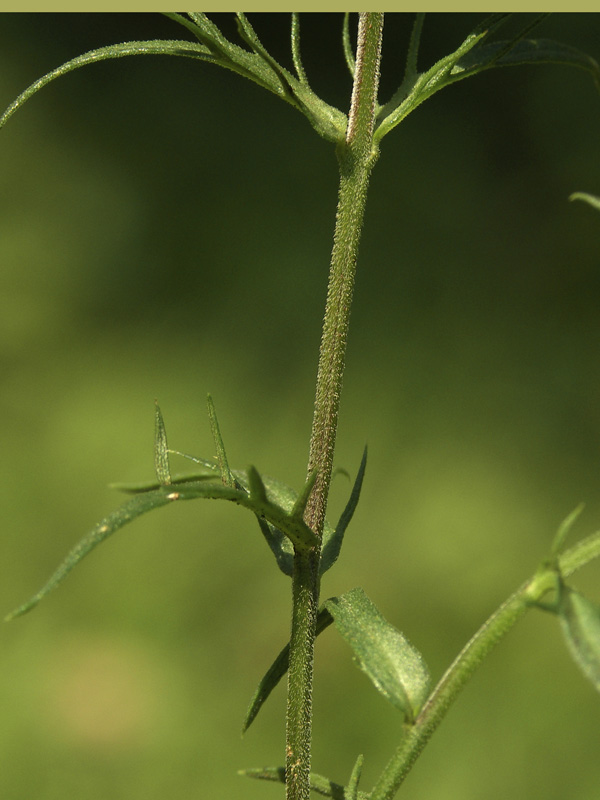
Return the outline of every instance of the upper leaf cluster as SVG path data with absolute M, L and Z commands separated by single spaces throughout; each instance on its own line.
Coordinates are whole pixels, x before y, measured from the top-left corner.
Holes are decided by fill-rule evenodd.
M 99 48 L 80 55 L 40 78 L 19 95 L 0 117 L 0 127 L 33 95 L 52 80 L 91 63 L 133 55 L 167 55 L 191 58 L 224 67 L 256 83 L 302 112 L 320 136 L 337 145 L 344 142 L 348 123 L 348 115 L 319 97 L 310 86 L 301 58 L 299 17 L 292 13 L 291 42 L 295 75 L 280 64 L 268 51 L 245 14 L 236 13 L 237 30 L 244 47 L 229 40 L 208 16 L 203 12 L 166 13 L 168 18 L 185 28 L 194 37 L 194 41 L 179 39 L 162 39 L 121 43 Z M 527 39 L 527 35 L 546 15 L 539 15 L 508 39 L 490 42 L 488 38 L 510 18 L 512 14 L 492 14 L 476 27 L 455 50 L 424 71 L 418 72 L 419 45 L 425 14 L 419 13 L 416 17 L 408 49 L 403 80 L 391 99 L 383 105 L 378 105 L 374 137 L 375 145 L 423 102 L 444 87 L 494 67 L 551 63 L 576 67 L 588 71 L 600 90 L 600 68 L 594 59 L 571 46 L 545 39 Z M 349 14 L 345 14 L 343 30 L 343 47 L 346 63 L 352 76 L 355 72 L 355 57 L 351 43 Z

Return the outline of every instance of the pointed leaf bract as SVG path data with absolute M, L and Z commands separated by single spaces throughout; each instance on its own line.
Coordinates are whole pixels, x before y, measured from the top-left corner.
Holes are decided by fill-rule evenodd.
M 289 642 L 281 651 L 259 684 L 249 705 L 243 725 L 242 734 L 246 731 L 257 715 L 260 709 L 272 691 L 286 673 L 289 665 Z M 333 621 L 329 612 L 324 607 L 318 612 L 316 627 L 316 637 L 325 630 Z
M 323 539 L 323 545 L 319 570 L 321 575 L 325 573 L 334 564 L 338 557 L 342 546 L 345 532 L 352 518 L 359 500 L 367 461 L 367 447 L 365 447 L 355 482 L 353 486 L 349 500 L 341 515 L 335 531 L 331 531 L 328 525 L 324 530 Z
M 155 402 L 155 437 L 154 456 L 156 477 L 160 485 L 170 485 L 172 481 L 171 478 L 169 460 L 169 452 L 164 421 L 158 402 Z

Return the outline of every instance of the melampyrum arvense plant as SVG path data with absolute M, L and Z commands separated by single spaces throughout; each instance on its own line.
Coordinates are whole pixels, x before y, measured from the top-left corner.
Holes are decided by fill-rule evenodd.
M 502 38 L 502 29 L 510 14 L 494 14 L 484 19 L 455 50 L 424 70 L 419 58 L 419 45 L 425 15 L 417 13 L 404 63 L 404 76 L 394 95 L 382 104 L 378 98 L 384 14 L 373 12 L 359 14 L 357 32 L 347 13 L 340 31 L 346 62 L 354 83 L 347 113 L 327 103 L 313 91 L 302 62 L 299 16 L 291 14 L 292 72 L 280 65 L 264 46 L 245 13 L 236 14 L 239 42 L 230 41 L 205 13 L 166 14 L 182 38 L 122 43 L 85 53 L 37 80 L 9 106 L 0 119 L 1 126 L 35 93 L 54 79 L 96 61 L 134 55 L 174 55 L 224 67 L 252 80 L 301 112 L 319 135 L 333 146 L 339 168 L 339 193 L 320 353 L 306 481 L 298 492 L 260 473 L 252 465 L 244 470 L 230 468 L 212 399 L 208 397 L 208 413 L 216 454 L 212 459 L 192 456 L 170 449 L 160 407 L 155 412 L 155 483 L 119 486 L 130 497 L 88 532 L 40 591 L 9 615 L 9 620 L 32 609 L 97 545 L 134 518 L 161 506 L 192 499 L 225 499 L 250 510 L 280 570 L 292 580 L 291 639 L 275 659 L 254 694 L 243 725 L 247 730 L 276 684 L 287 674 L 288 685 L 285 765 L 244 771 L 247 776 L 284 783 L 287 800 L 306 800 L 311 791 L 333 798 L 387 800 L 395 796 L 409 770 L 474 670 L 506 632 L 531 608 L 550 612 L 558 617 L 570 652 L 586 677 L 600 690 L 600 609 L 568 584 L 569 576 L 600 554 L 600 532 L 587 537 L 567 549 L 565 542 L 580 508 L 567 517 L 535 573 L 506 600 L 469 641 L 437 683 L 433 682 L 423 656 L 399 631 L 389 624 L 360 587 L 322 601 L 320 595 L 321 576 L 335 564 L 359 499 L 367 461 L 365 449 L 349 498 L 335 526 L 326 519 L 357 255 L 371 172 L 379 159 L 383 139 L 429 97 L 452 84 L 496 67 L 557 63 L 586 70 L 600 87 L 600 68 L 592 58 L 567 45 L 529 36 L 542 17 L 536 17 L 510 38 Z M 315 637 L 332 624 L 352 649 L 356 662 L 403 718 L 401 737 L 385 768 L 370 789 L 359 789 L 363 756 L 359 756 L 344 786 L 311 771 L 312 680 Z M 173 453 L 192 462 L 189 474 L 174 474 L 170 465 Z M 600 198 L 578 191 L 571 196 L 600 208 Z

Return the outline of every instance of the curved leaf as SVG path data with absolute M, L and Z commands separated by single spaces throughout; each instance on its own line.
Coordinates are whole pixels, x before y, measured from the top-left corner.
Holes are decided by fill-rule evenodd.
M 173 489 L 162 488 L 153 492 L 137 495 L 124 504 L 121 508 L 111 513 L 97 524 L 71 551 L 46 584 L 25 603 L 6 616 L 7 621 L 26 613 L 36 606 L 47 594 L 55 588 L 88 553 L 117 530 L 141 515 L 151 510 L 172 502 Z
M 362 773 L 362 769 L 364 760 L 364 756 L 362 754 L 358 756 L 353 768 L 346 790 L 346 794 L 347 800 L 358 800 L 359 794 L 358 787 Z
M 181 40 L 150 40 L 148 41 L 134 41 L 102 47 L 85 53 L 67 62 L 43 76 L 32 84 L 13 101 L 0 117 L 0 128 L 4 125 L 13 114 L 30 98 L 42 88 L 57 78 L 84 66 L 101 61 L 135 55 L 170 55 L 197 58 L 211 62 L 216 61 L 207 49 L 197 43 Z
M 352 518 L 359 500 L 363 480 L 366 467 L 367 457 L 367 448 L 365 447 L 355 482 L 348 502 L 341 515 L 335 531 L 332 531 L 327 523 L 324 530 L 322 551 L 319 569 L 321 575 L 325 573 L 334 564 L 338 557 L 342 546 L 345 532 Z
M 569 195 L 569 200 L 581 200 L 587 203 L 597 210 L 600 210 L 600 197 L 595 196 L 588 193 L 580 192 L 576 192 Z
M 591 74 L 597 85 L 600 74 L 599 64 L 592 57 L 572 46 L 546 39 L 527 39 L 514 43 L 510 41 L 503 41 L 481 45 L 461 58 L 453 69 L 450 82 L 470 76 L 493 67 L 544 64 L 555 64 L 583 69 Z
M 305 551 L 318 544 L 318 539 L 302 519 L 287 511 L 274 502 L 273 497 L 266 494 L 250 494 L 244 489 L 232 488 L 210 480 L 183 480 L 136 494 L 119 509 L 110 514 L 99 523 L 75 546 L 44 587 L 24 604 L 8 615 L 7 619 L 11 619 L 30 610 L 64 579 L 73 568 L 92 550 L 114 532 L 144 513 L 177 500 L 208 499 L 222 499 L 234 502 L 253 511 L 257 517 L 264 519 L 288 537 L 295 546 Z M 251 467 L 248 471 L 260 479 L 255 469 Z
M 487 31 L 471 33 L 457 50 L 439 61 L 426 72 L 419 75 L 407 75 L 406 80 L 389 103 L 382 107 L 378 115 L 378 124 L 374 135 L 375 141 L 379 141 L 423 102 L 448 83 L 448 76 L 455 64 L 487 35 Z
M 489 43 L 484 41 L 488 35 L 508 18 L 508 14 L 495 14 L 476 28 L 454 52 L 439 61 L 424 73 L 417 75 L 415 71 L 415 59 L 411 59 L 407 69 L 404 81 L 394 96 L 378 113 L 378 127 L 374 138 L 379 141 L 423 102 L 444 87 L 494 67 L 531 65 L 550 63 L 583 69 L 591 74 L 598 89 L 600 90 L 600 67 L 594 59 L 576 48 L 546 39 L 527 39 L 523 38 L 547 15 L 543 13 L 530 22 L 512 39 Z
M 337 629 L 353 650 L 358 664 L 385 698 L 404 713 L 407 722 L 412 723 L 428 696 L 430 688 L 430 675 L 422 656 L 398 630 L 386 621 L 360 587 L 342 595 L 328 600 L 323 604 L 332 616 Z
M 319 98 L 306 83 L 298 80 L 282 67 L 263 49 L 255 48 L 255 52 L 251 52 L 229 41 L 205 14 L 198 12 L 191 12 L 188 19 L 179 13 L 165 15 L 183 26 L 197 37 L 198 42 L 164 39 L 121 43 L 95 49 L 70 60 L 31 84 L 0 116 L 0 128 L 32 96 L 53 80 L 86 65 L 100 61 L 134 55 L 167 55 L 194 58 L 221 66 L 249 79 L 288 102 L 304 114 L 318 133 L 325 138 L 336 143 L 342 139 L 345 133 L 347 118 L 344 113 Z M 241 28 L 247 33 L 249 23 Z
M 564 548 L 564 543 L 574 524 L 584 509 L 584 504 L 580 504 L 563 520 L 558 529 L 552 544 L 551 551 L 551 556 L 555 558 Z
M 269 669 L 260 682 L 250 702 L 243 724 L 242 732 L 244 734 L 256 717 L 259 711 L 273 690 L 288 670 L 289 662 L 289 642 L 281 651 Z M 318 613 L 316 625 L 316 637 L 322 632 L 333 622 L 333 618 L 326 608 L 322 608 Z
M 573 659 L 597 690 L 600 691 L 600 607 L 576 591 L 564 585 L 560 589 L 558 604 L 558 613 L 567 644 Z

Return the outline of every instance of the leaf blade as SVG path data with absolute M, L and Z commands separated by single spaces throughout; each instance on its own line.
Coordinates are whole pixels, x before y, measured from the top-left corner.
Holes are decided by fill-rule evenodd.
M 289 660 L 289 642 L 280 652 L 261 680 L 249 704 L 242 727 L 242 733 L 246 732 L 271 693 L 288 670 Z M 317 615 L 316 632 L 316 637 L 333 623 L 333 619 L 327 609 L 322 608 Z
M 600 689 L 600 606 L 592 602 L 575 590 L 563 585 L 560 590 L 558 605 L 558 612 L 562 628 L 571 656 L 582 672 L 592 683 L 598 692 Z
M 169 462 L 169 452 L 164 421 L 158 402 L 155 400 L 155 439 L 154 456 L 156 477 L 160 485 L 170 485 L 172 481 Z
M 387 622 L 362 589 L 358 588 L 328 600 L 323 604 L 331 614 L 337 629 L 353 650 L 360 668 L 364 671 L 381 694 L 405 715 L 407 722 L 412 723 L 428 696 L 431 682 L 429 672 L 421 655 L 400 631 Z
M 81 67 L 101 61 L 135 55 L 174 55 L 194 58 L 214 62 L 215 60 L 206 48 L 199 44 L 183 40 L 149 40 L 147 41 L 133 41 L 94 49 L 66 62 L 55 69 L 47 73 L 29 86 L 10 104 L 0 117 L 0 128 L 4 126 L 10 117 L 29 99 L 41 89 L 52 81 Z
M 220 429 L 212 396 L 208 393 L 207 398 L 207 406 L 211 430 L 217 454 L 217 460 L 223 484 L 229 487 L 234 488 L 236 484 L 235 479 L 230 469 L 223 440 Z
M 114 532 L 144 513 L 177 500 L 210 499 L 222 499 L 231 501 L 254 512 L 259 517 L 263 517 L 281 531 L 298 547 L 305 549 L 315 545 L 318 541 L 315 535 L 306 524 L 295 519 L 266 497 L 257 499 L 250 497 L 244 489 L 233 488 L 225 486 L 215 480 L 205 479 L 203 480 L 183 480 L 174 485 L 163 485 L 151 490 L 135 494 L 118 509 L 112 512 L 91 529 L 70 552 L 43 587 L 27 601 L 8 615 L 5 619 L 10 620 L 31 610 L 51 591 L 56 588 L 80 561 Z
M 149 511 L 171 502 L 168 492 L 164 488 L 156 491 L 134 496 L 118 509 L 105 517 L 86 534 L 70 552 L 43 587 L 28 600 L 6 616 L 4 620 L 9 621 L 30 611 L 43 599 L 62 582 L 81 560 L 114 532 L 139 516 Z
M 600 197 L 592 195 L 588 193 L 582 192 L 573 192 L 569 197 L 569 201 L 579 200 L 583 201 L 590 205 L 595 209 L 600 210 Z
M 350 497 L 341 515 L 335 530 L 329 534 L 328 529 L 324 530 L 323 545 L 319 570 L 321 575 L 331 568 L 339 556 L 343 542 L 345 532 L 348 526 L 351 521 L 359 500 L 367 462 L 367 447 L 365 446 L 357 475 L 351 493 Z
M 473 75 L 490 68 L 504 66 L 518 66 L 542 64 L 553 64 L 578 68 L 589 72 L 597 83 L 600 76 L 599 64 L 590 56 L 576 48 L 553 40 L 541 39 L 523 39 L 514 43 L 510 41 L 501 41 L 481 45 L 462 57 L 454 68 L 450 82 Z

